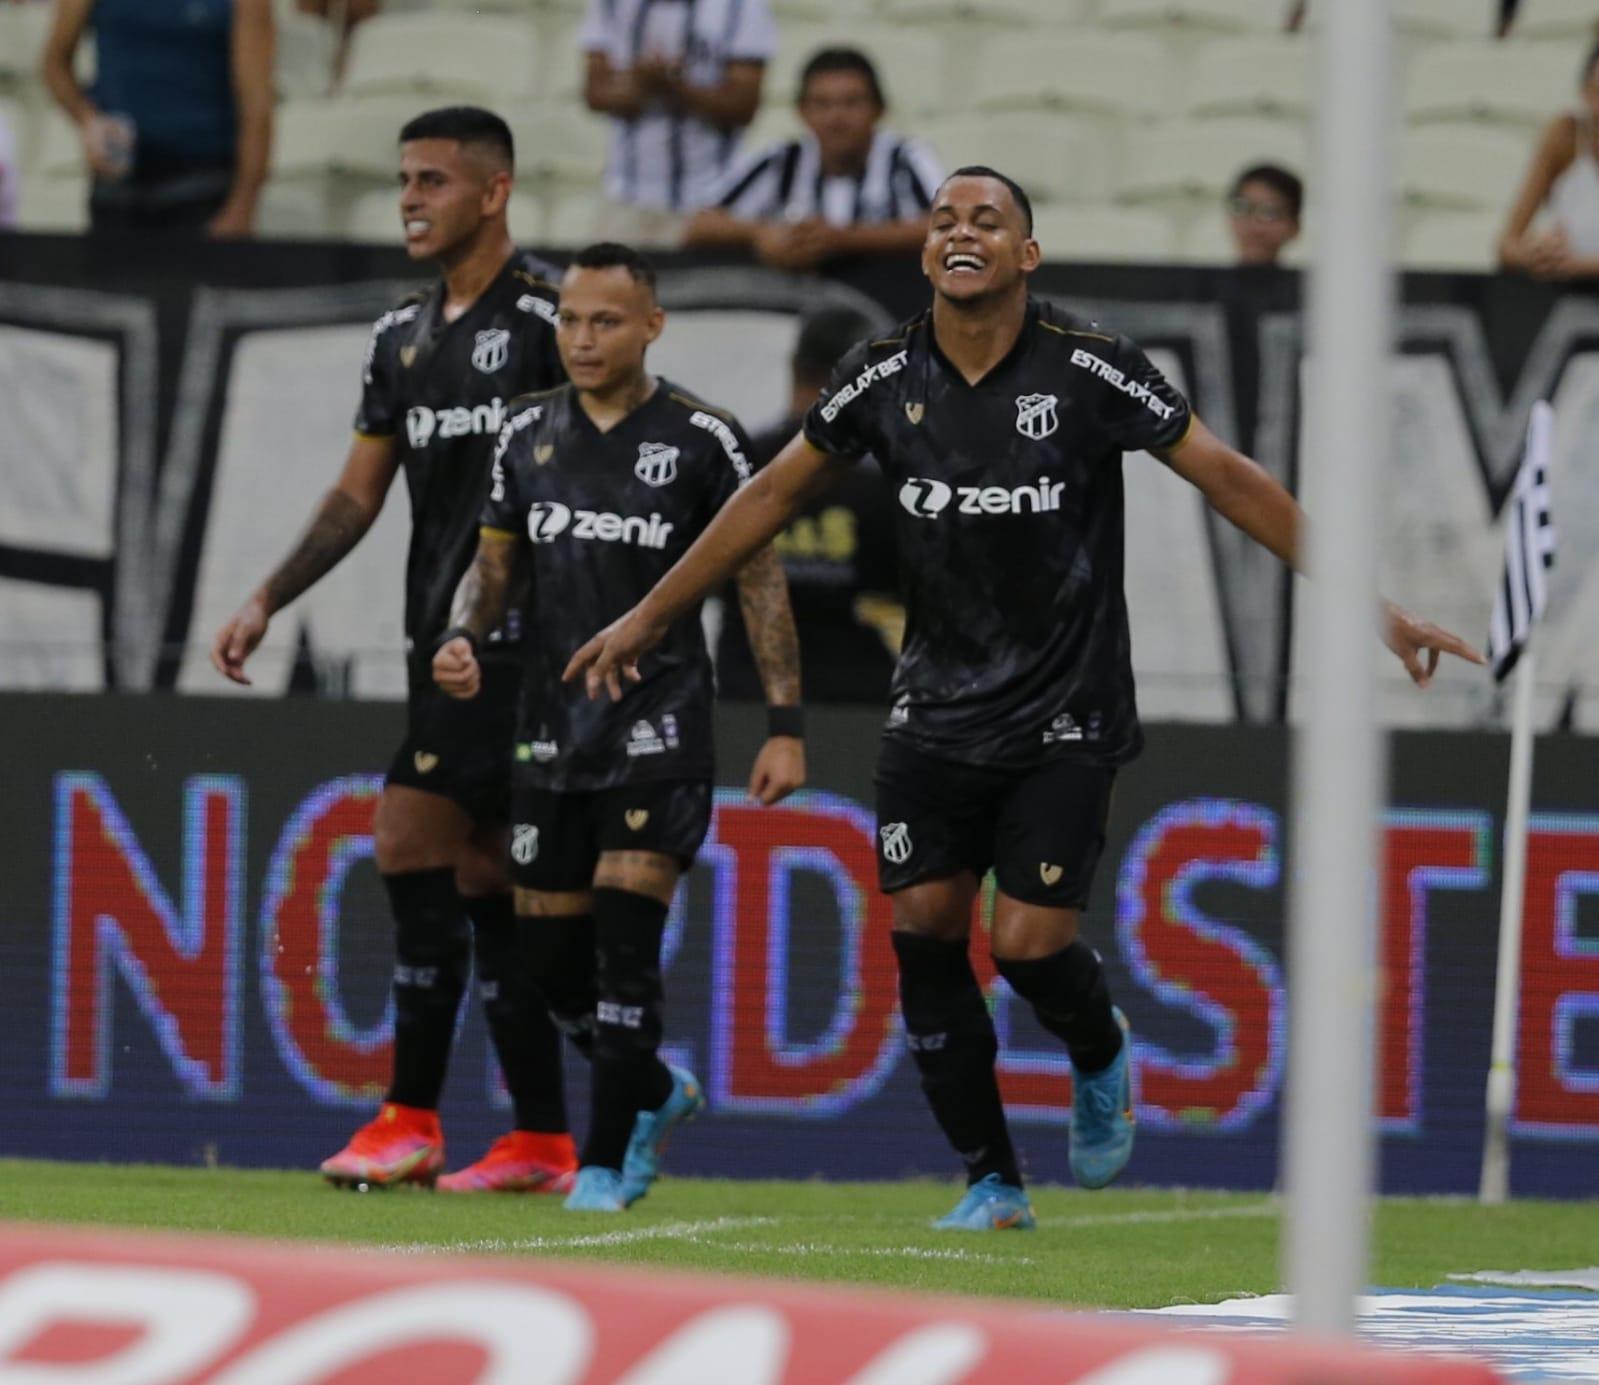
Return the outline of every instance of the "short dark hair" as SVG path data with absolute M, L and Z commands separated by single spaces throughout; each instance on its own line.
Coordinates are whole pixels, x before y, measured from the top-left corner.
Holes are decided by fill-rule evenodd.
M 823 48 L 812 55 L 801 71 L 796 98 L 797 103 L 804 101 L 810 81 L 817 75 L 836 72 L 852 72 L 861 76 L 867 84 L 879 109 L 887 106 L 885 93 L 876 68 L 867 54 L 856 48 L 839 46 Z
M 634 281 L 647 287 L 653 298 L 657 291 L 657 276 L 655 268 L 649 259 L 633 247 L 615 242 L 597 242 L 584 247 L 569 262 L 569 268 L 600 269 L 621 268 L 626 270 Z
M 1008 176 L 991 167 L 984 165 L 967 165 L 956 169 L 945 178 L 945 184 L 958 177 L 983 177 L 997 180 L 1009 189 L 1023 217 L 1027 234 L 1031 237 L 1034 227 L 1034 214 L 1030 198 L 1021 185 Z
M 428 139 L 454 140 L 464 145 L 475 145 L 491 149 L 504 160 L 508 167 L 514 168 L 514 140 L 510 129 L 504 119 L 489 110 L 472 106 L 450 106 L 427 111 L 411 119 L 400 130 L 399 143 Z
M 1269 163 L 1262 163 L 1246 168 L 1236 176 L 1229 191 L 1229 197 L 1238 197 L 1246 185 L 1253 182 L 1263 184 L 1287 202 L 1292 216 L 1296 221 L 1300 219 L 1304 197 L 1304 182 L 1296 175 L 1282 166 Z
M 803 381 L 824 382 L 841 358 L 872 331 L 872 323 L 860 309 L 834 303 L 813 309 L 803 316 L 792 359 L 793 373 Z

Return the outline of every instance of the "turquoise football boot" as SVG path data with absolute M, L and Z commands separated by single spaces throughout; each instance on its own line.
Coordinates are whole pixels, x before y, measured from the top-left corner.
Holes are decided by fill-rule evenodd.
M 584 1167 L 578 1170 L 574 1184 L 564 1203 L 565 1210 L 583 1212 L 620 1213 L 626 1210 L 628 1203 L 622 1193 L 622 1176 L 618 1171 L 597 1165 Z
M 1088 1190 L 1106 1187 L 1121 1173 L 1132 1153 L 1135 1130 L 1134 1098 L 1132 1087 L 1132 1044 L 1129 1024 L 1118 1007 L 1112 1011 L 1123 1034 L 1123 1044 L 1116 1058 L 1101 1072 L 1086 1076 L 1073 1072 L 1074 1096 L 1070 1127 L 1069 1163 L 1077 1184 Z
M 706 1104 L 703 1088 L 694 1074 L 683 1068 L 668 1065 L 673 1078 L 673 1088 L 666 1101 L 656 1111 L 639 1112 L 626 1153 L 622 1170 L 622 1194 L 628 1205 L 646 1195 L 659 1174 L 661 1156 L 670 1134 L 675 1127 L 696 1115 Z
M 1029 1230 L 1036 1228 L 1036 1221 L 1025 1192 L 1021 1188 L 1002 1182 L 999 1173 L 992 1173 L 970 1186 L 957 1205 L 951 1212 L 933 1222 L 933 1228 L 941 1230 L 981 1231 L 1010 1229 Z

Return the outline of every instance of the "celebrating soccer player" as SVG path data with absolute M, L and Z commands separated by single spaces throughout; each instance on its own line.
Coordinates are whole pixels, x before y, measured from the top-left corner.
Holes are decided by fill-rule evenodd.
M 1302 518 L 1292 497 L 1256 463 L 1219 441 L 1131 341 L 1028 295 L 1028 277 L 1041 261 L 1028 197 L 1011 179 L 982 166 L 953 173 L 936 198 L 921 263 L 935 291 L 932 310 L 846 356 L 796 438 L 728 507 L 646 598 L 577 651 L 567 673 L 614 695 L 683 612 L 769 540 L 807 499 L 868 452 L 877 458 L 894 491 L 908 625 L 876 776 L 880 884 L 892 897 L 902 1007 L 910 1046 L 933 1114 L 968 1170 L 969 1190 L 939 1228 L 983 1230 L 1033 1225 L 995 1078 L 996 1034 L 968 957 L 973 898 L 990 867 L 998 880 L 991 939 L 996 967 L 1068 1052 L 1075 1075 L 1069 1162 L 1079 1184 L 1102 1188 L 1119 1174 L 1131 1154 L 1134 1126 L 1127 1023 L 1111 1001 L 1099 956 L 1077 933 L 1102 846 L 1115 772 L 1141 750 L 1124 594 L 1122 452 L 1147 448 L 1200 490 L 1214 509 L 1286 562 L 1297 557 Z M 1478 658 L 1460 639 L 1390 605 L 1383 636 L 1419 684 L 1427 683 L 1441 652 Z
M 517 739 L 511 844 L 518 912 L 532 919 L 536 982 L 563 1029 L 593 1033 L 591 1124 L 568 1209 L 617 1213 L 644 1195 L 657 1175 L 661 1146 L 671 1129 L 705 1101 L 695 1076 L 658 1058 L 662 1029 L 661 941 L 674 888 L 707 834 L 712 806 L 712 672 L 696 600 L 683 603 L 632 672 L 634 685 L 614 703 L 595 702 L 561 683 L 566 661 L 583 636 L 629 609 L 673 565 L 751 473 L 749 441 L 736 420 L 646 371 L 645 354 L 665 323 L 650 264 L 629 247 L 599 243 L 576 256 L 562 281 L 557 337 L 570 385 L 515 401 L 499 441 L 478 553 L 457 591 L 450 624 L 433 663 L 437 684 L 455 697 L 474 698 L 483 685 L 479 648 L 505 615 L 513 588 L 527 592 L 519 613 L 526 657 Z M 783 571 L 772 549 L 755 544 L 736 567 L 743 615 L 770 710 L 770 736 L 756 760 L 748 791 L 760 803 L 775 803 L 804 782 L 798 647 Z
M 466 106 L 421 114 L 400 130 L 400 216 L 410 257 L 438 261 L 443 276 L 431 289 L 411 295 L 375 322 L 366 355 L 356 431 L 342 474 L 290 555 L 216 635 L 211 660 L 226 677 L 247 684 L 244 666 L 275 614 L 332 569 L 373 525 L 397 472 L 403 469 L 413 511 L 404 603 L 410 685 L 407 733 L 390 766 L 374 821 L 376 856 L 396 925 L 394 1077 L 379 1115 L 321 1167 L 326 1178 L 342 1184 L 432 1183 L 445 1165 L 437 1108 L 473 954 L 487 1022 L 513 1102 L 515 1127 L 477 1163 L 438 1182 L 446 1190 L 567 1190 L 577 1164 L 567 1124 L 558 1033 L 530 985 L 505 862 L 505 820 L 518 673 L 515 627 L 484 634 L 484 697 L 470 710 L 437 692 L 428 665 L 456 583 L 470 560 L 506 399 L 563 379 L 554 337 L 556 271 L 513 245 L 505 216 L 513 179 L 513 139 L 503 119 Z

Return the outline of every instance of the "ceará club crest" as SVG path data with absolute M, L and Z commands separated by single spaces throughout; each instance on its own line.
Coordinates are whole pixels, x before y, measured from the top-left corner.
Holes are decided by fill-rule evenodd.
M 669 484 L 677 477 L 677 464 L 681 449 L 670 445 L 648 442 L 640 444 L 638 460 L 635 465 L 635 474 L 640 480 L 653 487 L 661 487 Z

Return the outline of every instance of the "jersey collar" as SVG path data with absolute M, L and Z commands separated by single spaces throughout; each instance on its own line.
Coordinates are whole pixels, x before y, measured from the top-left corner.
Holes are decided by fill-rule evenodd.
M 1040 312 L 1039 302 L 1029 294 L 1023 327 L 1009 352 L 974 384 L 968 381 L 958 368 L 953 365 L 937 343 L 931 307 L 927 313 L 925 333 L 929 358 L 946 373 L 955 386 L 962 389 L 985 390 L 999 386 L 1005 378 L 1028 353 L 1035 335 Z

